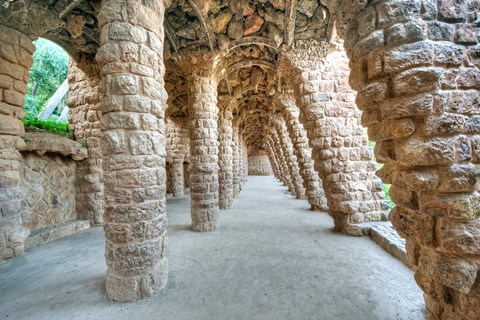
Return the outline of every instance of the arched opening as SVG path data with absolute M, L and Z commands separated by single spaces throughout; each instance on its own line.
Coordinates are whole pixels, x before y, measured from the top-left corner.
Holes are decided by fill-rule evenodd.
M 68 122 L 68 108 L 66 103 L 68 96 L 68 73 L 69 57 L 67 52 L 53 42 L 40 38 L 33 42 L 36 48 L 33 57 L 33 64 L 29 71 L 29 80 L 25 97 L 25 107 L 24 105 L 25 116 L 23 119 L 24 125 L 28 128 L 33 128 L 42 129 L 52 133 L 68 135 L 69 131 Z
M 22 207 L 20 225 L 28 230 L 29 235 L 24 241 L 24 248 L 28 249 L 41 244 L 55 240 L 90 227 L 88 217 L 82 209 L 81 195 L 85 184 L 81 183 L 84 178 L 81 169 L 89 155 L 85 141 L 75 141 L 72 123 L 69 118 L 69 109 L 67 105 L 69 93 L 69 74 L 73 73 L 69 65 L 74 65 L 66 51 L 49 40 L 40 38 L 32 42 L 36 49 L 32 56 L 33 64 L 28 71 L 29 77 L 23 108 L 25 115 L 22 119 L 25 129 L 21 137 L 22 143 L 17 149 L 20 153 L 20 183 Z

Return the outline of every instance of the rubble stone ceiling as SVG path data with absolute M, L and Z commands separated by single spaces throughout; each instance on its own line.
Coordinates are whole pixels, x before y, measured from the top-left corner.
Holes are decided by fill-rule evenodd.
M 228 94 L 236 97 L 231 104 L 232 110 L 245 134 L 247 145 L 261 149 L 267 128 L 271 126 L 271 114 L 276 110 L 271 97 L 280 89 L 279 76 L 276 69 L 278 53 L 282 46 L 292 47 L 296 40 L 314 39 L 321 40 L 326 38 L 331 24 L 327 1 L 309 0 L 184 0 L 173 2 L 166 12 L 165 33 L 167 39 L 165 53 L 167 73 L 166 77 L 167 87 L 170 96 L 168 113 L 177 116 L 188 116 L 187 110 L 186 75 L 181 75 L 179 66 L 175 67 L 175 55 L 188 51 L 207 48 L 213 51 L 217 50 L 222 57 L 217 69 L 219 79 L 218 94 Z
M 34 38 L 40 36 L 52 40 L 64 48 L 75 60 L 79 60 L 84 56 L 91 58 L 94 56 L 98 48 L 100 39 L 97 19 L 96 17 L 100 8 L 100 1 L 72 0 L 0 0 L 0 23 L 9 26 L 22 32 Z
M 232 103 L 234 114 L 242 119 L 249 119 L 245 125 L 245 129 L 256 133 L 251 140 L 252 144 L 260 145 L 258 138 L 264 136 L 259 125 L 268 124 L 268 114 L 273 111 L 272 97 L 280 86 L 276 66 L 279 48 L 293 46 L 296 40 L 314 39 L 319 40 L 326 39 L 332 24 L 328 8 L 338 0 L 173 0 L 165 13 L 165 44 L 164 53 L 166 69 L 166 88 L 169 95 L 167 115 L 180 117 L 187 116 L 187 103 L 186 76 L 175 62 L 175 55 L 201 50 L 217 51 L 221 59 L 216 69 L 219 82 L 218 93 L 234 95 L 236 102 Z M 99 29 L 97 19 L 101 0 L 0 0 L 0 23 L 7 25 L 33 37 L 40 36 L 51 40 L 62 46 L 76 61 L 93 59 L 99 45 Z M 257 112 L 257 124 L 250 123 L 254 120 L 248 113 L 252 110 L 261 110 L 266 113 Z

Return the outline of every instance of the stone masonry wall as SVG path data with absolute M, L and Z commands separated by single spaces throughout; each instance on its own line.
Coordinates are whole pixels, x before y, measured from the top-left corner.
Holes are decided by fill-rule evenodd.
M 19 32 L 4 26 L 0 24 L 0 261 L 9 258 L 23 254 L 24 250 L 24 242 L 29 234 L 29 230 L 21 225 L 21 205 L 22 201 L 21 184 L 21 154 L 16 150 L 25 144 L 21 138 L 24 133 L 22 119 L 25 114 L 23 110 L 24 102 L 24 95 L 27 91 L 27 83 L 29 79 L 29 69 L 33 63 L 32 56 L 35 48 L 30 38 Z
M 77 211 L 82 219 L 89 220 L 92 225 L 99 225 L 103 224 L 104 196 L 102 152 L 100 142 L 102 136 L 98 103 L 100 99 L 100 94 L 98 89 L 99 79 L 99 71 L 96 62 L 92 61 L 79 62 L 78 64 L 71 61 L 69 68 L 68 78 L 69 84 L 69 97 L 66 102 L 69 107 L 69 120 L 70 128 L 74 131 L 75 139 L 81 142 L 88 148 L 89 154 L 89 158 L 82 161 L 78 162 L 77 175 L 77 193 L 76 197 Z
M 62 222 L 77 219 L 76 200 L 76 186 L 75 182 L 76 166 L 76 162 L 69 157 L 53 154 L 49 154 L 39 155 L 35 152 L 24 152 L 22 155 L 22 183 L 21 185 L 24 198 L 22 209 L 22 225 L 33 231 L 40 228 Z
M 266 155 L 265 151 L 259 151 L 254 154 L 248 156 L 248 173 L 249 175 L 253 175 L 266 176 L 273 175 L 273 171 L 269 160 L 267 155 Z
M 349 22 L 345 42 L 352 70 L 350 82 L 359 93 L 357 100 L 359 108 L 363 110 L 362 124 L 369 127 L 369 137 L 377 142 L 375 150 L 377 160 L 385 164 L 379 174 L 385 183 L 393 183 L 389 193 L 397 205 L 390 215 L 390 219 L 400 235 L 406 238 L 407 256 L 415 271 L 415 279 L 424 292 L 429 317 L 433 319 L 479 319 L 480 301 L 480 278 L 478 273 L 480 257 L 480 185 L 478 181 L 480 158 L 480 51 L 479 47 L 480 35 L 479 20 L 480 2 L 476 0 L 456 1 L 384 1 L 375 2 L 359 11 Z

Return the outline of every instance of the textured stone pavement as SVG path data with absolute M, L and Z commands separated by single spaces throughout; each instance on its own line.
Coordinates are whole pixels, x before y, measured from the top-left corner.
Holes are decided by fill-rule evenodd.
M 402 263 L 384 251 L 368 238 L 355 238 L 332 232 L 333 221 L 327 214 L 309 211 L 310 206 L 306 200 L 294 200 L 274 177 L 250 177 L 239 198 L 235 199 L 233 209 L 220 212 L 221 231 L 210 233 L 197 233 L 189 230 L 190 222 L 189 195 L 168 200 L 170 252 L 169 257 L 170 273 L 168 286 L 159 296 L 130 304 L 115 303 L 106 299 L 104 289 L 105 282 L 104 238 L 102 228 L 95 228 L 27 251 L 26 255 L 0 264 L 0 319 L 18 320 L 95 319 L 164 319 L 168 320 L 187 319 L 276 319 L 323 319 L 382 319 L 424 319 L 424 304 L 420 290 L 416 285 L 411 271 Z

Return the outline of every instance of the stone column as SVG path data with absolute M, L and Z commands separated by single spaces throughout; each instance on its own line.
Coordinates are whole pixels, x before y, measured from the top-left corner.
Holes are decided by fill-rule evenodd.
M 391 183 L 390 195 L 397 205 L 390 214 L 390 219 L 400 235 L 406 238 L 407 256 L 415 271 L 415 279 L 424 292 L 426 307 L 430 318 L 439 320 L 450 319 L 479 319 L 480 301 L 480 280 L 478 271 L 480 259 L 480 185 L 478 181 L 480 158 L 480 78 L 478 13 L 480 9 L 480 1 L 387 1 L 383 0 L 364 8 L 352 16 L 345 39 L 345 43 L 352 70 L 349 83 L 358 91 L 357 104 L 363 112 L 362 119 L 371 139 L 377 142 L 375 150 L 378 161 L 385 164 L 378 174 L 387 183 Z
M 267 138 L 267 142 L 269 143 L 270 149 L 273 156 L 277 165 L 279 173 L 279 178 L 283 185 L 288 187 L 290 190 L 289 184 L 288 184 L 290 181 L 290 177 L 288 171 L 286 171 L 285 166 L 283 160 L 283 154 L 281 150 L 278 150 L 278 148 L 271 134 L 270 132 L 270 134 Z
M 76 209 L 79 217 L 90 221 L 91 225 L 102 225 L 104 222 L 104 196 L 103 173 L 103 157 L 101 147 L 101 143 L 102 133 L 101 129 L 99 104 L 100 96 L 98 85 L 100 80 L 99 69 L 96 61 L 85 60 L 77 63 L 71 61 L 68 69 L 69 96 L 67 100 L 67 104 L 69 108 L 69 124 L 72 131 L 74 132 L 76 140 L 84 142 L 88 149 L 90 158 L 77 162 L 76 183 Z
M 219 205 L 220 209 L 228 209 L 232 206 L 233 200 L 233 150 L 232 146 L 233 142 L 233 135 L 232 122 L 233 118 L 232 111 L 227 108 L 232 97 L 219 97 L 219 104 L 222 108 L 219 114 Z
M 244 152 L 243 156 L 244 156 L 243 160 L 244 166 L 244 178 L 243 180 L 244 186 L 248 180 L 248 148 L 246 142 L 244 142 Z
M 163 22 L 164 12 L 164 5 L 162 1 L 120 0 L 103 0 L 98 18 L 102 36 L 101 43 L 96 58 L 101 70 L 101 85 L 103 96 L 101 103 L 102 116 L 101 121 L 103 130 L 102 147 L 104 158 L 105 204 L 105 221 L 107 273 L 106 289 L 108 297 L 117 301 L 126 302 L 152 296 L 163 288 L 167 281 L 167 267 L 166 204 L 165 197 L 166 179 L 165 166 L 166 148 L 164 116 L 167 96 L 164 86 L 163 44 L 164 40 Z
M 239 155 L 238 153 L 239 159 L 239 193 L 243 189 L 244 183 L 245 167 L 244 162 L 244 158 L 245 148 L 244 150 L 245 145 L 243 139 L 243 130 L 239 130 L 238 141 L 239 151 Z
M 284 183 L 284 178 L 283 173 L 280 166 L 270 140 L 267 138 L 265 142 L 265 149 L 266 149 L 273 167 L 274 173 L 278 180 L 279 180 Z
M 272 164 L 272 168 L 274 172 L 275 177 L 279 180 L 282 181 L 283 179 L 281 171 L 276 158 L 274 154 L 271 146 L 270 143 L 266 142 L 265 147 L 266 150 L 269 157 L 270 163 Z
M 168 183 L 170 188 L 169 192 L 175 197 L 183 196 L 185 187 L 184 166 L 188 145 L 188 119 L 181 117 L 173 117 L 168 119 L 166 128 L 167 134 L 166 133 L 167 141 L 167 160 L 169 164 L 169 172 L 167 172 L 169 181 Z
M 183 164 L 184 172 L 184 184 L 185 188 L 189 188 L 190 186 L 190 172 L 191 174 L 190 168 L 190 164 L 191 163 L 187 162 Z
M 22 219 L 21 214 L 23 197 L 21 187 L 21 154 L 17 151 L 24 143 L 21 137 L 24 133 L 24 127 L 22 121 L 24 114 L 23 108 L 24 104 L 24 96 L 27 91 L 27 84 L 29 80 L 29 70 L 33 63 L 32 57 L 35 48 L 30 38 L 16 30 L 0 25 L 0 160 L 0 261 L 6 259 L 24 254 L 24 242 L 30 233 L 29 229 L 22 226 Z
M 218 141 L 217 118 L 218 111 L 217 102 L 217 81 L 213 73 L 214 68 L 213 63 L 214 57 L 208 54 L 192 60 L 197 63 L 183 66 L 189 70 L 189 74 L 187 78 L 189 99 L 190 147 L 191 183 L 190 181 L 192 230 L 204 232 L 219 229 L 218 214 L 219 210 L 218 181 Z M 190 58 L 185 62 L 187 64 Z
M 292 180 L 295 189 L 296 199 L 303 199 L 305 196 L 305 189 L 303 185 L 303 180 L 299 168 L 296 156 L 293 153 L 293 146 L 288 134 L 284 121 L 282 117 L 276 117 L 276 126 L 282 148 L 286 156 L 287 164 L 291 173 Z
M 171 171 L 172 169 L 171 177 L 172 181 L 171 182 L 171 189 L 173 197 L 179 197 L 184 195 L 184 176 L 183 159 L 174 159 L 172 163 L 171 164 Z
M 277 95 L 276 99 L 276 103 L 282 110 L 285 122 L 288 130 L 289 136 L 293 144 L 294 154 L 296 155 L 303 180 L 305 188 L 305 193 L 310 204 L 312 210 L 317 210 L 328 211 L 328 207 L 322 182 L 319 177 L 318 173 L 314 169 L 313 162 L 311 158 L 311 150 L 308 146 L 308 140 L 307 135 L 302 125 L 299 120 L 299 108 L 296 106 L 294 94 L 290 92 Z
M 284 183 L 288 188 L 289 192 L 296 198 L 295 187 L 293 181 L 292 173 L 289 166 L 288 167 L 288 162 L 287 157 L 283 149 L 275 127 L 271 128 L 271 135 L 272 143 L 275 153 L 279 155 L 279 160 L 282 170 L 284 177 Z
M 330 214 L 334 218 L 335 230 L 352 235 L 364 235 L 367 231 L 361 223 L 371 221 L 386 220 L 389 206 L 382 189 L 382 181 L 375 175 L 376 165 L 371 148 L 360 124 L 360 112 L 355 105 L 355 93 L 348 85 L 348 61 L 343 50 L 338 47 L 313 41 L 298 41 L 294 50 L 286 52 L 281 58 L 281 67 L 288 65 L 289 69 L 284 74 L 290 75 L 290 82 L 295 89 L 297 104 L 300 110 L 300 120 L 303 124 L 308 136 L 315 168 L 322 179 Z
M 240 192 L 240 161 L 239 157 L 240 153 L 239 138 L 239 129 L 238 124 L 234 124 L 233 127 L 233 197 L 235 198 L 239 196 Z
M 290 156 L 281 136 L 278 131 L 278 129 L 276 126 L 272 129 L 274 130 L 274 139 L 277 145 L 277 150 L 281 152 L 283 165 L 284 166 L 284 170 L 287 174 L 287 185 L 290 191 L 294 197 L 297 197 L 297 190 L 295 186 L 295 178 L 296 174 L 294 168 L 292 164 L 292 159 Z

